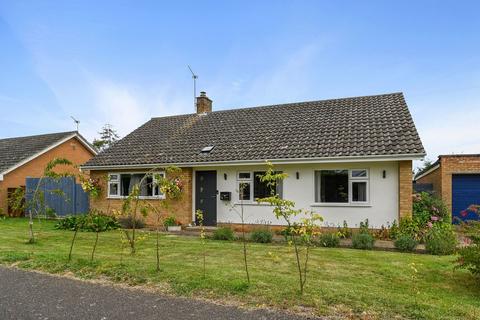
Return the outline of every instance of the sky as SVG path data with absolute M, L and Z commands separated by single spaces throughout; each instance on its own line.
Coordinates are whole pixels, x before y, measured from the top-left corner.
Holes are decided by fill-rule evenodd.
M 214 110 L 303 101 L 398 92 L 404 93 L 429 159 L 434 160 L 438 154 L 467 153 L 480 153 L 478 122 L 480 115 L 480 7 L 479 1 L 233 1 L 0 1 L 0 138 L 76 130 L 71 116 L 80 120 L 80 132 L 91 141 L 105 123 L 111 123 L 122 137 L 152 117 L 194 112 L 192 79 L 187 64 L 198 74 L 197 91 L 204 90 L 213 101 Z

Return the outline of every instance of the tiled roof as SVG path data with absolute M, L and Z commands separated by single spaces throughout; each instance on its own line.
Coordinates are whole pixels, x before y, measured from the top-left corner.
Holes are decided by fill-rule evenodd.
M 76 133 L 74 130 L 70 132 L 64 132 L 31 136 L 0 139 L 0 174 L 19 163 L 29 158 L 60 141 Z
M 108 149 L 87 162 L 84 167 L 180 163 L 196 163 L 243 160 L 264 160 L 366 156 L 417 155 L 422 156 L 425 152 L 402 93 L 394 93 L 382 95 L 326 100 L 236 109 L 212 112 L 204 115 L 190 114 L 176 116 L 153 118 Z M 215 146 L 211 152 L 202 154 L 201 149 L 208 146 Z

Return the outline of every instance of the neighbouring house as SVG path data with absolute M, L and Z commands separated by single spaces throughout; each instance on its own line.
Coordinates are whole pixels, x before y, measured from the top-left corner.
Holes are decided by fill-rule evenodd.
M 246 224 L 281 225 L 267 205 L 258 203 L 254 200 L 269 195 L 269 188 L 257 177 L 266 170 L 265 160 L 272 161 L 276 170 L 289 174 L 282 184 L 277 185 L 277 192 L 285 198 L 295 201 L 297 207 L 312 210 L 323 215 L 325 226 L 337 226 L 345 221 L 353 227 L 368 218 L 371 226 L 378 227 L 412 214 L 412 160 L 423 159 L 425 152 L 402 93 L 294 103 L 227 110 L 212 111 L 212 101 L 202 91 L 196 102 L 197 113 L 174 116 L 153 118 L 108 149 L 87 162 L 81 169 L 89 170 L 92 178 L 110 177 L 103 180 L 104 195 L 99 199 L 93 199 L 91 205 L 100 210 L 121 209 L 122 200 L 147 172 L 148 176 L 141 187 L 141 197 L 158 204 L 164 197 L 152 184 L 152 170 L 170 165 L 181 167 L 184 181 L 184 197 L 172 209 L 183 224 L 194 223 L 196 209 L 203 210 L 206 225 L 239 224 L 240 218 L 236 212 L 243 201 Z
M 96 153 L 95 149 L 76 131 L 74 132 L 64 132 L 31 136 L 0 139 L 0 210 L 5 214 L 13 216 L 23 215 L 23 212 L 14 212 L 9 204 L 9 198 L 17 188 L 25 188 L 26 178 L 37 178 L 43 175 L 46 165 L 55 158 L 66 158 L 76 165 L 81 165 L 93 157 Z M 78 172 L 78 169 L 69 166 L 66 170 L 72 173 Z
M 434 194 L 442 198 L 452 213 L 452 222 L 457 223 L 458 219 L 463 220 L 480 219 L 473 211 L 468 209 L 471 204 L 480 204 L 480 154 L 458 154 L 456 155 L 440 155 L 437 161 L 420 172 L 416 175 L 415 180 L 416 186 L 429 186 L 424 189 L 431 189 Z

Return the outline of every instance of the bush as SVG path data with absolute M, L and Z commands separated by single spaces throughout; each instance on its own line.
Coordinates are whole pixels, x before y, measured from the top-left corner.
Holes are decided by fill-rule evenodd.
M 324 233 L 319 236 L 318 243 L 320 246 L 327 247 L 338 247 L 340 243 L 340 238 L 338 234 L 336 233 Z
M 404 235 L 408 236 L 417 241 L 420 241 L 424 236 L 424 232 L 419 223 L 416 219 L 412 219 L 407 217 L 405 218 L 401 218 L 400 221 L 398 228 L 395 229 L 394 236 L 392 236 L 394 239 Z
M 99 227 L 104 231 L 114 230 L 119 228 L 120 226 L 116 219 L 113 217 L 100 214 L 91 214 L 87 215 L 68 216 L 60 220 L 55 224 L 54 228 L 61 230 L 69 230 L 74 231 L 78 228 L 79 231 L 84 231 L 93 232 L 97 231 Z
M 432 226 L 428 231 L 425 237 L 425 241 L 426 249 L 429 253 L 436 255 L 448 255 L 452 254 L 456 251 L 457 241 L 456 236 L 450 224 L 442 223 L 443 224 L 437 223 Z
M 250 237 L 251 241 L 259 243 L 270 243 L 272 242 L 273 234 L 269 229 L 259 229 L 251 232 Z
M 418 243 L 411 235 L 405 234 L 403 234 L 398 236 L 394 243 L 395 247 L 400 251 L 405 252 L 410 252 L 414 251 Z
M 85 215 L 77 215 L 75 216 L 66 216 L 65 218 L 61 219 L 56 223 L 54 227 L 55 229 L 64 230 L 69 230 L 73 231 L 76 230 L 78 224 L 84 221 L 85 217 Z
M 460 268 L 469 270 L 472 274 L 480 278 L 480 221 L 473 221 L 473 220 L 461 224 L 461 230 L 465 237 L 465 241 L 467 246 L 462 248 L 458 251 L 459 257 L 456 262 L 457 264 L 456 268 Z M 477 205 L 475 208 L 475 213 L 480 214 Z
M 422 192 L 413 195 L 413 218 L 419 223 L 420 227 L 424 227 L 431 221 L 437 221 L 437 220 L 446 222 L 449 215 L 449 211 L 441 198 L 433 196 L 426 192 Z
M 347 223 L 345 219 L 343 222 L 343 226 L 338 226 L 337 229 L 338 235 L 342 238 L 349 238 L 352 236 L 352 232 L 350 228 L 349 228 Z
M 144 220 L 140 218 L 134 218 L 130 216 L 126 216 L 124 217 L 120 217 L 118 221 L 121 227 L 125 229 L 133 229 L 134 223 L 135 221 L 135 228 L 137 229 L 141 229 L 145 227 L 145 225 L 146 225 Z
M 352 240 L 352 247 L 356 249 L 371 250 L 373 247 L 375 240 L 371 234 L 367 233 L 358 233 L 353 235 Z
M 166 218 L 165 218 L 164 222 L 164 226 L 167 227 L 171 226 L 175 226 L 179 225 L 175 217 L 174 216 L 170 216 Z
M 217 228 L 213 233 L 213 239 L 216 240 L 234 240 L 234 234 L 232 229 L 227 227 Z

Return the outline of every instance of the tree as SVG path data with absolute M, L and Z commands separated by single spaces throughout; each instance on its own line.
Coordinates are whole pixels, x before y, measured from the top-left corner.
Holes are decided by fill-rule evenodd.
M 102 128 L 100 132 L 97 133 L 100 135 L 100 138 L 95 138 L 93 141 L 93 146 L 98 149 L 98 150 L 103 151 L 107 149 L 115 143 L 120 138 L 115 129 L 113 129 L 113 126 L 107 123 Z
M 10 201 L 10 204 L 13 210 L 27 211 L 29 218 L 29 233 L 30 237 L 28 241 L 29 245 L 35 243 L 35 237 L 33 229 L 34 216 L 40 216 L 40 213 L 44 213 L 46 219 L 47 216 L 45 208 L 45 190 L 44 192 L 41 187 L 43 184 L 45 179 L 49 178 L 57 181 L 64 177 L 74 176 L 73 174 L 66 172 L 62 173 L 58 173 L 54 170 L 59 166 L 73 166 L 73 163 L 67 159 L 63 158 L 55 158 L 46 165 L 43 175 L 39 180 L 36 187 L 30 195 L 32 197 L 27 201 L 25 198 L 25 192 L 22 188 L 18 188 L 14 193 Z M 64 195 L 62 191 L 58 189 L 54 189 L 46 191 L 51 194 Z
M 275 187 L 278 182 L 284 180 L 288 174 L 274 171 L 273 165 L 267 162 L 267 170 L 264 175 L 259 176 L 261 181 L 266 183 L 272 192 L 270 197 L 256 199 L 261 203 L 266 203 L 273 207 L 273 212 L 278 219 L 283 219 L 287 225 L 286 233 L 290 236 L 291 240 L 288 242 L 293 244 L 294 248 L 296 261 L 299 277 L 299 281 L 300 293 L 303 294 L 305 285 L 307 278 L 307 274 L 310 249 L 314 241 L 314 237 L 318 236 L 317 228 L 318 230 L 317 222 L 323 221 L 322 217 L 318 214 L 300 209 L 295 209 L 295 202 L 285 199 L 280 198 L 279 194 L 275 193 Z M 305 255 L 301 258 L 300 250 L 299 237 L 305 245 Z M 293 219 L 298 216 L 303 216 L 298 222 Z

